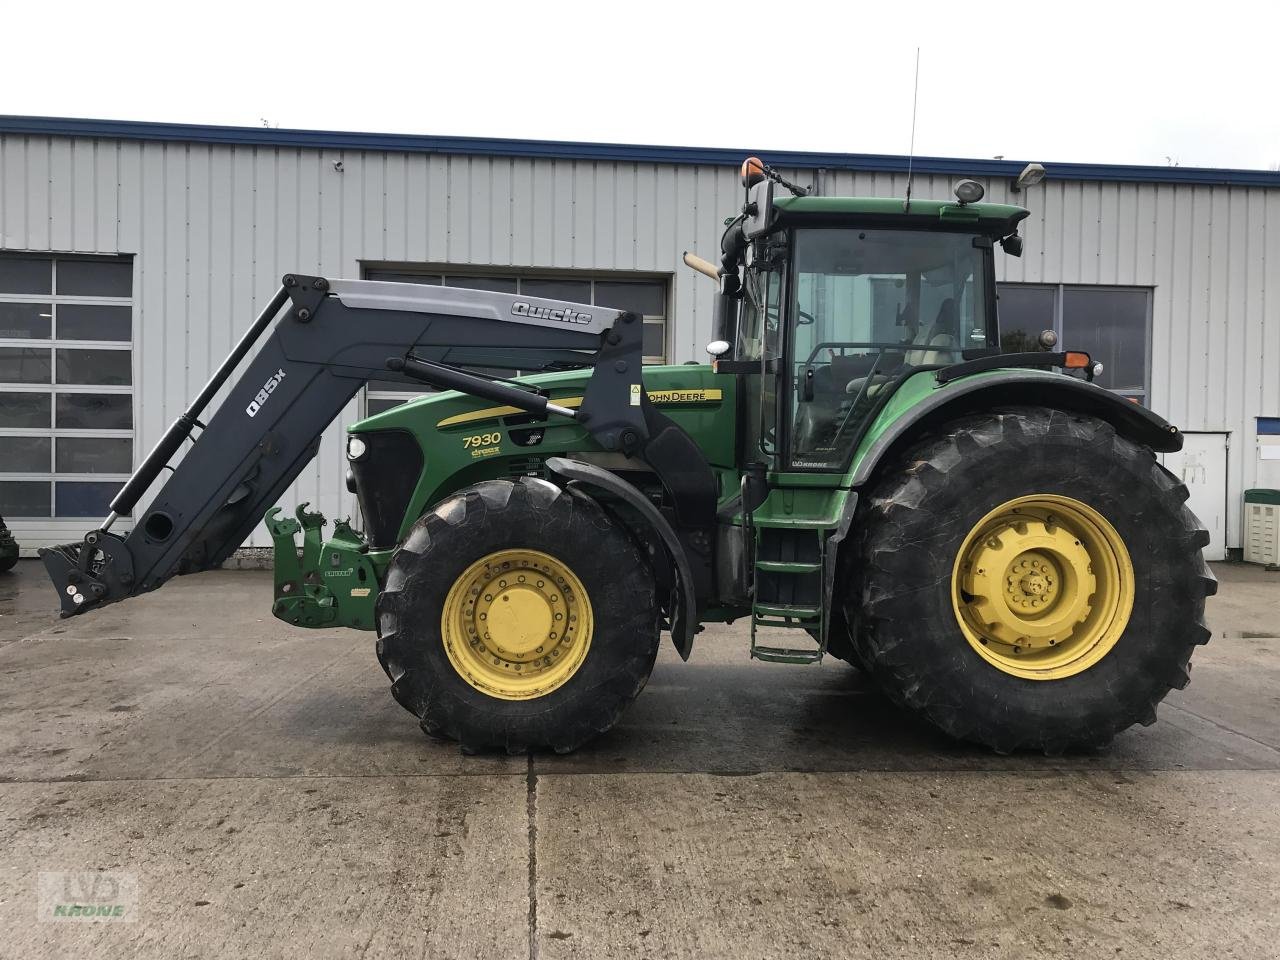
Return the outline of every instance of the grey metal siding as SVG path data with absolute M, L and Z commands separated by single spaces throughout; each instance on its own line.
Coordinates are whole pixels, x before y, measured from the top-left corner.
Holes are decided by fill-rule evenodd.
M 149 449 L 210 372 L 287 270 L 358 277 L 362 260 L 658 272 L 672 275 L 672 361 L 700 359 L 709 330 L 713 286 L 679 264 L 686 248 L 714 259 L 723 218 L 740 203 L 733 169 L 717 166 L 602 160 L 566 160 L 126 140 L 11 134 L 0 136 L 0 250 L 135 254 L 137 450 Z M 1055 180 L 1020 195 L 1010 195 L 1005 179 L 987 180 L 988 198 L 1030 206 L 1024 258 L 999 257 L 1001 279 L 1026 282 L 1134 285 L 1153 287 L 1152 407 L 1188 430 L 1230 430 L 1232 498 L 1256 481 L 1253 416 L 1280 414 L 1280 295 L 1266 300 L 1267 281 L 1280 281 L 1280 191 L 1263 187 Z M 319 457 L 284 499 L 286 505 L 306 500 L 333 517 L 354 509 L 344 489 L 340 430 L 358 414 L 354 402 L 327 435 Z M 900 173 L 792 170 L 797 183 L 821 182 L 824 194 L 902 195 L 906 178 Z M 916 197 L 950 196 L 950 177 L 917 176 Z M 1228 544 L 1240 544 L 1239 504 L 1229 514 Z M 261 529 L 252 543 L 268 543 Z

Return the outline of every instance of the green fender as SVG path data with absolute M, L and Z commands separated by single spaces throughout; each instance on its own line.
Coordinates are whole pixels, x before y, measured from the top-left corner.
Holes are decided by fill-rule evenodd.
M 1111 424 L 1121 436 L 1159 452 L 1173 452 L 1182 449 L 1183 436 L 1179 429 L 1151 411 L 1094 384 L 1068 375 L 1032 370 L 998 370 L 937 384 L 933 371 L 922 371 L 908 378 L 890 398 L 860 444 L 847 482 L 854 490 L 867 484 L 885 459 L 908 444 L 925 429 L 966 415 L 1001 406 L 1017 405 L 1042 406 L 1093 416 Z

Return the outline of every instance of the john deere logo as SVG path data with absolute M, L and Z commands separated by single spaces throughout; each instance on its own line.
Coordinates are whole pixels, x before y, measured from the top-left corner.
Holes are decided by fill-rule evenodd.
M 708 389 L 668 390 L 648 391 L 648 399 L 655 404 L 669 404 L 717 402 L 722 399 L 722 390 L 718 388 L 710 388 Z
M 589 324 L 592 320 L 590 313 L 578 312 L 566 307 L 561 309 L 532 305 L 526 302 L 518 301 L 512 305 L 511 313 L 516 316 L 544 319 L 573 324 Z

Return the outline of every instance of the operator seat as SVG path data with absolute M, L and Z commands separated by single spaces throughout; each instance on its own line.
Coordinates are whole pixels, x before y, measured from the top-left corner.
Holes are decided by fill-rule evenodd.
M 877 374 L 872 377 L 866 395 L 873 399 L 893 376 L 910 368 L 947 362 L 953 358 L 956 350 L 957 314 L 954 298 L 947 298 L 941 304 L 934 322 L 923 335 L 917 335 L 904 355 L 902 367 L 893 374 Z M 860 394 L 868 378 L 862 377 L 848 382 L 845 388 L 847 394 L 855 395 Z
M 944 362 L 950 359 L 950 354 L 956 349 L 957 315 L 954 298 L 947 298 L 941 303 L 937 316 L 926 337 L 916 340 L 925 349 L 912 349 L 907 352 L 904 363 L 913 367 Z

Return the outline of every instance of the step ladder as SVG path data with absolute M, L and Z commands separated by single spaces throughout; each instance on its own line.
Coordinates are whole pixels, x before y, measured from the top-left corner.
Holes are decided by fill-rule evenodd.
M 826 530 L 758 522 L 754 523 L 754 573 L 752 587 L 751 657 L 763 661 L 785 663 L 819 663 L 825 652 L 826 629 L 823 607 L 823 560 Z M 759 642 L 761 628 L 791 630 L 786 646 Z

